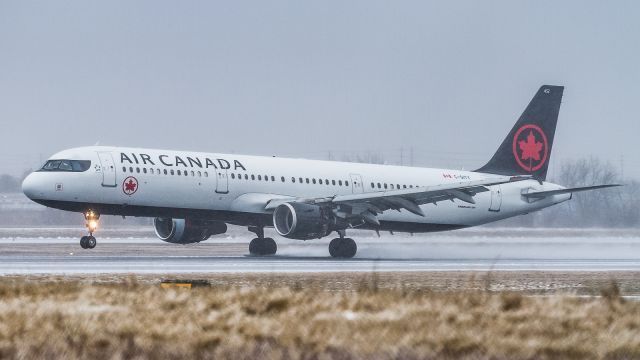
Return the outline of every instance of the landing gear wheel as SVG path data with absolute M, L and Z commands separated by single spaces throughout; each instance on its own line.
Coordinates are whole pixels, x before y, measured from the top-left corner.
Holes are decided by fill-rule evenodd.
M 82 249 L 87 249 L 87 242 L 88 236 L 82 236 L 80 240 L 80 245 Z
M 261 255 L 259 256 L 268 255 L 274 255 L 277 251 L 277 245 L 272 238 L 255 238 L 250 242 L 249 249 L 251 255 Z
M 97 243 L 96 238 L 93 236 L 88 236 L 86 242 L 86 243 L 88 249 L 92 249 L 96 247 Z
M 337 258 L 350 258 L 354 257 L 357 251 L 357 246 L 354 240 L 350 238 L 336 238 L 331 241 L 329 245 L 329 252 L 332 257 Z

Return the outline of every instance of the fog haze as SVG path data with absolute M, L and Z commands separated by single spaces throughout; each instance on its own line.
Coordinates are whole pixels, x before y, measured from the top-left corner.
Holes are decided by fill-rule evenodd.
M 541 84 L 566 85 L 552 156 L 551 171 L 561 160 L 593 155 L 624 169 L 625 177 L 640 177 L 640 156 L 637 150 L 640 47 L 640 2 L 544 1 L 529 2 L 493 1 L 420 2 L 334 1 L 213 2 L 125 1 L 102 2 L 74 1 L 56 2 L 4 1 L 0 3 L 0 117 L 3 135 L 0 144 L 0 173 L 20 174 L 63 148 L 95 144 L 315 158 L 340 158 L 356 153 L 379 152 L 388 163 L 400 163 L 409 164 L 413 147 L 413 165 L 474 169 L 488 160 Z

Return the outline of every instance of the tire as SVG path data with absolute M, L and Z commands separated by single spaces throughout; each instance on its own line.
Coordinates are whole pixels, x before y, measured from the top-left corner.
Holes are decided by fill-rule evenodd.
M 250 242 L 249 247 L 249 251 L 251 255 L 262 255 L 263 249 L 262 251 L 263 243 L 260 239 L 256 238 L 255 238 Z
M 251 255 L 263 256 L 266 255 L 274 255 L 277 251 L 277 245 L 272 238 L 263 238 L 265 239 L 254 238 L 249 245 L 249 251 Z
M 329 252 L 332 257 L 337 258 L 350 258 L 354 257 L 357 251 L 357 246 L 354 240 L 350 238 L 336 238 L 331 241 L 329 245 Z
M 80 240 L 80 245 L 82 249 L 87 249 L 87 240 L 88 236 L 82 236 Z
M 277 245 L 273 238 L 265 238 L 264 241 L 264 251 L 263 255 L 272 255 L 276 254 L 277 250 Z
M 87 248 L 92 249 L 96 247 L 97 243 L 96 238 L 93 236 L 88 236 L 86 242 Z

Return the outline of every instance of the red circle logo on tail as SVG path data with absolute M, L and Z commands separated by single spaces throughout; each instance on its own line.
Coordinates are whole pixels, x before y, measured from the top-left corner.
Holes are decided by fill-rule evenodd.
M 532 124 L 527 124 L 519 128 L 516 132 L 513 139 L 513 154 L 516 161 L 520 167 L 529 172 L 533 172 L 539 170 L 546 162 L 548 158 L 548 143 L 546 135 L 539 126 Z
M 138 189 L 138 182 L 136 178 L 132 176 L 128 176 L 123 182 L 122 189 L 125 194 L 130 196 L 134 194 Z

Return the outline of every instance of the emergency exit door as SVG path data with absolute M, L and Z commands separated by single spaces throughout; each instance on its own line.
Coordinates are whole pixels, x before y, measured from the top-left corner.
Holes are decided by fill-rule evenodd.
M 226 194 L 229 192 L 228 189 L 228 174 L 227 169 L 220 169 L 216 170 L 217 175 L 216 178 L 216 193 Z
M 355 194 L 364 192 L 364 188 L 362 183 L 362 179 L 361 175 L 355 174 L 350 174 L 351 183 L 352 187 L 352 192 Z

